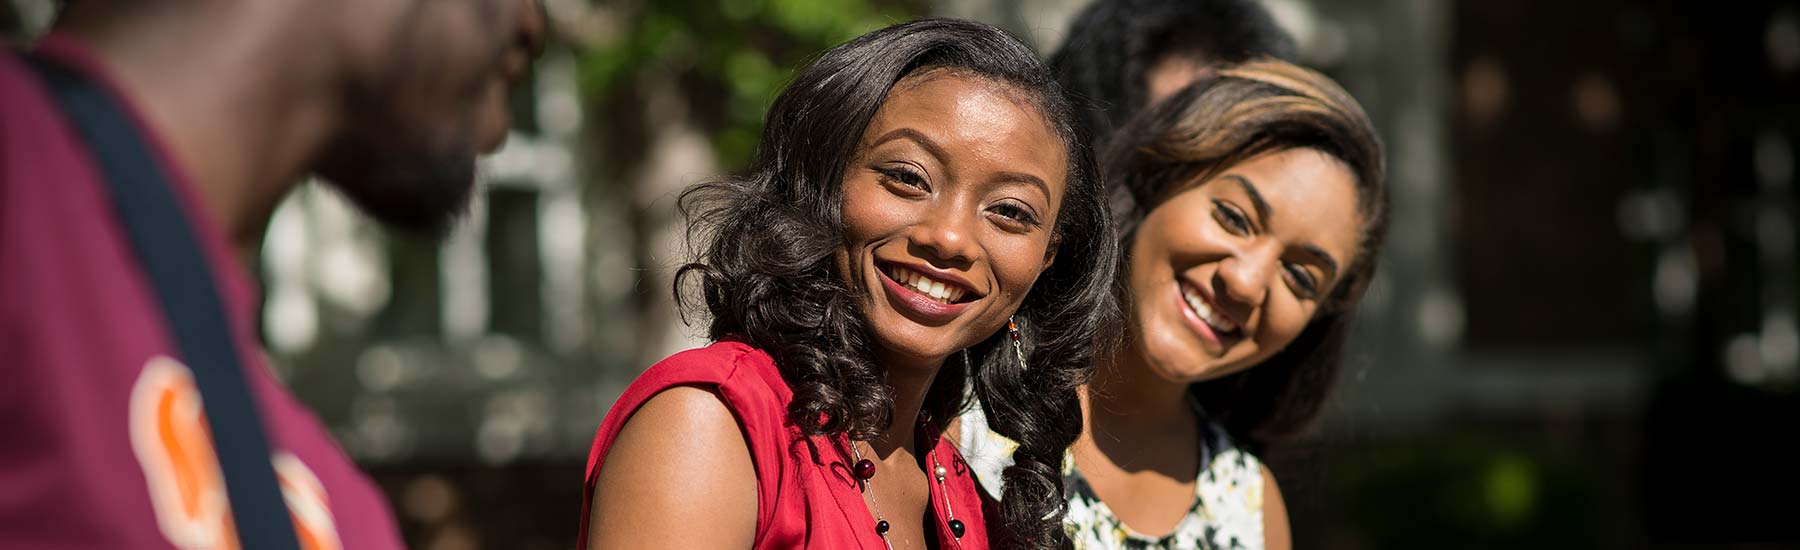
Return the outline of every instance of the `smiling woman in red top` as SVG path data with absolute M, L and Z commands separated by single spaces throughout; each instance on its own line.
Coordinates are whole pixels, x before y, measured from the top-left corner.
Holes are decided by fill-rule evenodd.
M 1110 288 L 1117 253 L 1089 152 L 1056 83 L 1027 46 L 995 27 L 962 21 L 926 20 L 875 31 L 829 51 L 799 73 L 770 108 L 755 162 L 745 175 L 700 186 L 682 198 L 702 254 L 680 277 L 704 303 L 715 345 L 674 355 L 645 372 L 610 410 L 590 453 L 582 538 L 588 548 L 988 548 L 1047 548 L 1065 545 L 1060 468 L 1064 449 L 1080 432 L 1076 387 L 1089 373 L 1096 338 L 1117 314 Z M 970 392 L 992 412 L 995 427 L 1022 441 L 1004 478 L 1005 504 L 985 508 L 967 464 L 938 429 L 963 408 Z

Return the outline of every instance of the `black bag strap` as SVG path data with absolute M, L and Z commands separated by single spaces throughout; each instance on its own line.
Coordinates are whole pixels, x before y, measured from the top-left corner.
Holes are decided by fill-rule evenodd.
M 30 56 L 27 61 L 54 96 L 97 160 L 122 222 L 161 305 L 163 316 L 198 387 L 223 477 L 241 549 L 298 550 L 297 539 L 271 464 L 271 455 L 254 399 L 247 386 L 237 346 L 205 255 L 164 172 L 121 105 L 107 91 L 71 69 L 43 56 Z

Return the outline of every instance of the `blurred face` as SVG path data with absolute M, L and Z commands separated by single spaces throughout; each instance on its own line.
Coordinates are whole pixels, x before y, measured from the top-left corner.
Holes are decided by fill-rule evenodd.
M 1153 105 L 1174 94 L 1194 81 L 1212 73 L 1212 69 L 1197 56 L 1182 54 L 1170 54 L 1159 59 L 1145 74 L 1146 106 Z
M 1152 372 L 1174 383 L 1192 383 L 1231 374 L 1254 366 L 1289 345 L 1308 324 L 1354 258 L 1362 222 L 1356 203 L 1353 173 L 1336 158 L 1312 149 L 1292 149 L 1259 156 L 1224 170 L 1220 175 L 1180 190 L 1149 212 L 1132 242 L 1128 272 L 1136 349 Z
M 475 156 L 498 148 L 509 129 L 508 89 L 524 75 L 542 43 L 545 22 L 535 0 L 389 0 L 361 5 L 345 24 L 363 31 L 350 33 L 356 52 L 345 101 L 349 113 L 342 133 L 323 155 L 317 170 L 372 216 L 400 228 L 430 232 L 443 229 L 465 207 L 473 189 Z
M 1052 233 L 1067 182 L 1066 148 L 1033 105 L 1014 89 L 983 79 L 938 70 L 907 77 L 895 86 L 865 132 L 856 157 L 847 165 L 843 181 L 843 221 L 848 231 L 845 248 L 837 256 L 839 271 L 852 286 L 866 293 L 865 309 L 883 361 L 889 364 L 937 366 L 949 354 L 978 342 L 1000 330 L 1052 259 Z

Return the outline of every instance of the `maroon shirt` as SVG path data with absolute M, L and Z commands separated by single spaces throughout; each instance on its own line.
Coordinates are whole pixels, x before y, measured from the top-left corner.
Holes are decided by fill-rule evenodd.
M 16 54 L 0 52 L 0 356 L 5 380 L 0 383 L 0 549 L 236 548 L 230 510 L 190 369 L 175 359 L 177 349 L 91 155 L 54 101 Z M 268 368 L 254 333 L 256 294 L 252 282 L 235 261 L 224 233 L 206 216 L 180 168 L 137 115 L 137 121 L 182 202 L 210 264 L 272 447 L 271 459 L 304 549 L 401 548 L 393 519 L 377 488 L 359 471 L 310 412 L 289 393 Z M 107 88 L 131 111 L 130 102 L 112 86 L 96 59 L 68 37 L 51 36 L 43 41 L 39 52 L 78 69 Z

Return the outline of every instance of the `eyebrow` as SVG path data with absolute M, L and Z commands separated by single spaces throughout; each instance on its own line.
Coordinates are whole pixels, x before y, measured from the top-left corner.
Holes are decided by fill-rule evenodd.
M 997 175 L 994 179 L 996 182 L 1007 183 L 1022 183 L 1031 185 L 1037 188 L 1043 195 L 1046 201 L 1051 200 L 1052 195 L 1046 182 L 1041 177 L 1026 173 L 1009 171 L 1005 171 Z
M 888 142 L 905 139 L 915 142 L 923 148 L 941 164 L 948 165 L 948 156 L 946 151 L 937 143 L 915 129 L 903 127 L 890 131 L 876 139 L 869 145 L 870 149 Z
M 1327 252 L 1322 248 L 1313 244 L 1308 243 L 1301 245 L 1301 249 L 1313 256 L 1324 265 L 1327 277 L 1326 284 L 1335 281 L 1339 267 L 1335 259 Z
M 1266 227 L 1268 220 L 1272 215 L 1273 210 L 1250 180 L 1243 176 L 1235 174 L 1228 174 L 1222 177 L 1235 181 L 1244 190 Z M 1339 265 L 1332 255 L 1319 246 L 1306 242 L 1299 247 L 1325 265 L 1327 275 L 1329 279 L 1335 280 Z
M 923 148 L 941 164 L 946 166 L 950 164 L 947 151 L 922 133 L 912 128 L 899 128 L 888 132 L 877 138 L 869 145 L 870 149 L 891 141 L 905 139 L 915 142 Z M 1052 195 L 1046 182 L 1041 178 L 1033 174 L 1011 171 L 1003 171 L 996 175 L 993 181 L 1001 183 L 1020 183 L 1032 185 L 1042 192 L 1046 200 L 1051 200 Z
M 1234 181 L 1239 184 L 1249 197 L 1259 215 L 1259 218 L 1263 219 L 1265 224 L 1272 214 L 1272 210 L 1270 206 L 1261 195 L 1254 184 L 1248 178 L 1235 174 L 1228 174 L 1223 177 Z

